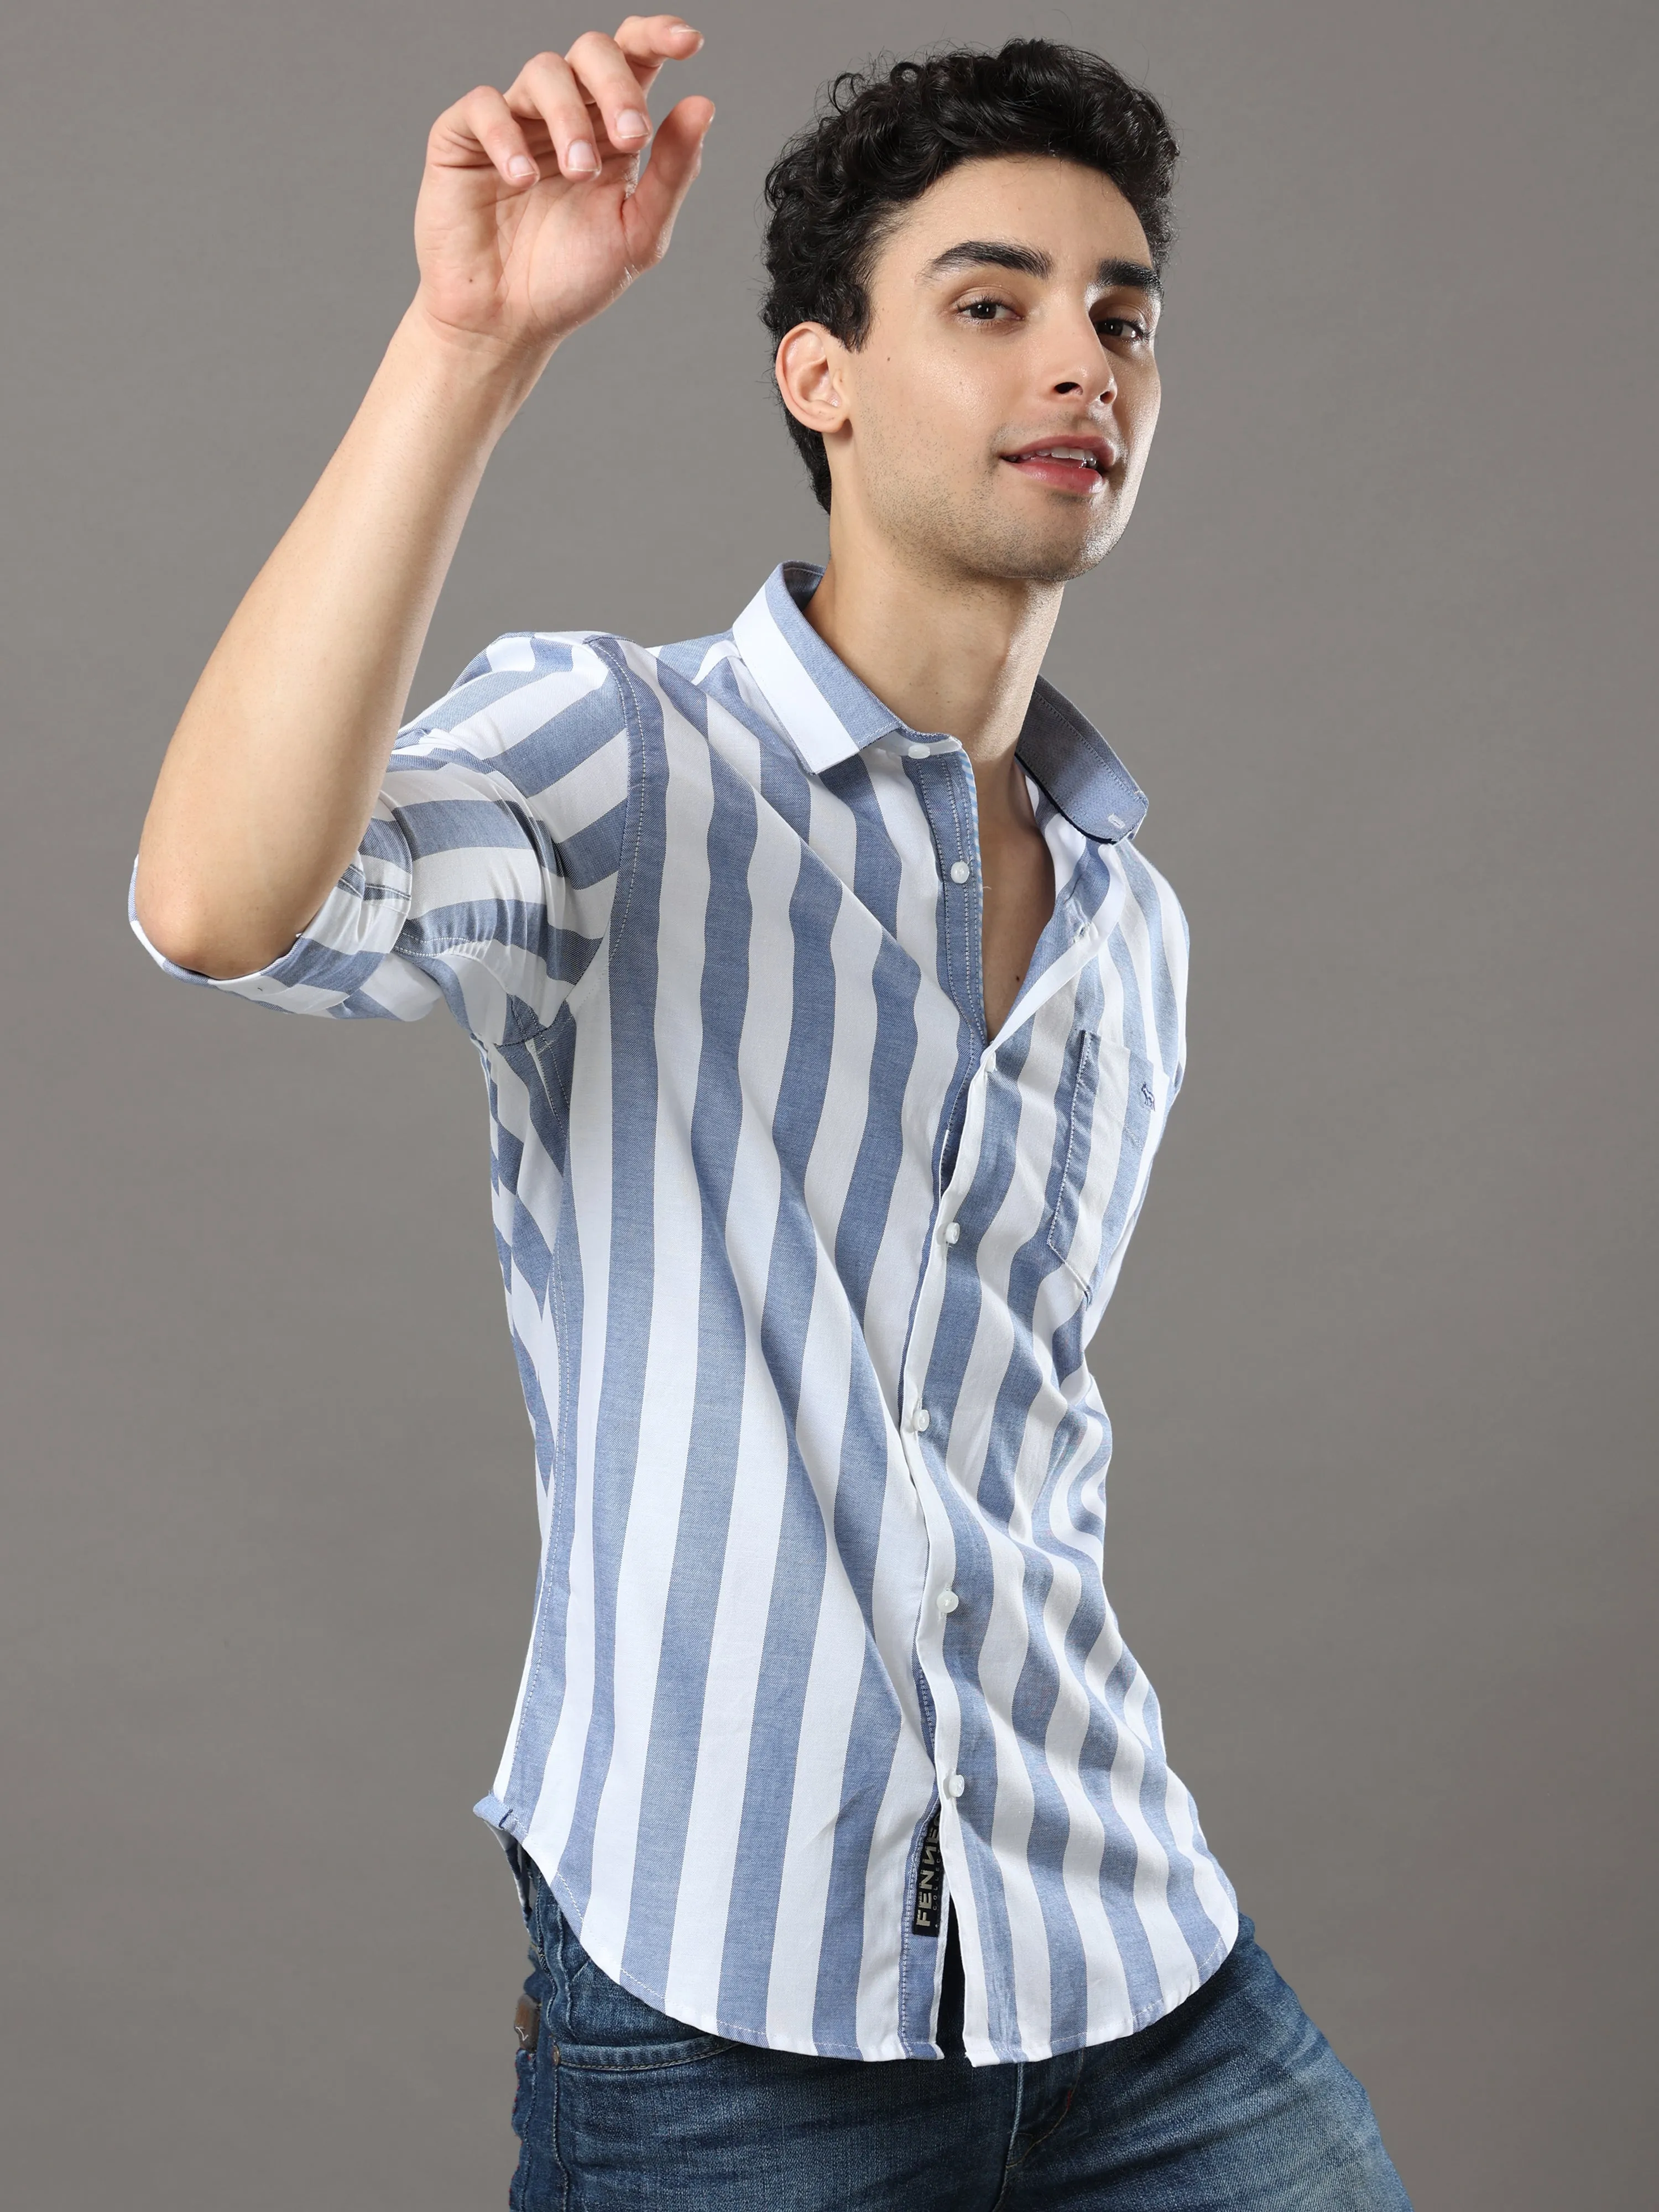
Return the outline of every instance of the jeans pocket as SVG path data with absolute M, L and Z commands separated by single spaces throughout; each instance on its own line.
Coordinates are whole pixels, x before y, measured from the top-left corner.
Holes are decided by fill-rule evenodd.
M 511 2114 L 511 2124 L 514 2134 L 522 2140 L 526 2133 L 527 2118 L 535 2086 L 536 2054 L 533 2048 L 521 2048 L 515 2054 L 515 2091 Z
M 677 2020 L 611 1978 L 588 1956 L 544 1882 L 538 1904 L 550 1963 L 557 1984 L 556 2016 L 550 2029 L 557 2045 L 556 2060 L 561 2068 L 631 2070 L 683 2064 L 732 2048 L 732 2039 Z
M 518 1999 L 514 2021 L 515 2040 L 515 2085 L 510 2126 L 521 2142 L 526 2142 L 536 2129 L 533 2112 L 542 2062 L 543 2022 L 550 2014 L 554 1990 L 547 1965 L 533 1939 L 530 1953 L 531 1970 Z

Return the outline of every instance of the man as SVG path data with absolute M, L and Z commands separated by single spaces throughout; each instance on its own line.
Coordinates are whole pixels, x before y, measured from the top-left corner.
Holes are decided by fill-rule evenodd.
M 1097 564 L 1127 524 L 1159 406 L 1154 349 L 1176 149 L 1158 106 L 1094 56 L 1032 40 L 848 79 L 768 178 L 768 319 L 786 416 L 830 520 L 828 567 L 780 566 L 725 634 L 649 651 L 610 633 L 502 636 L 414 722 L 396 727 L 443 574 L 490 450 L 563 339 L 663 253 L 714 111 L 684 98 L 652 137 L 644 94 L 701 36 L 665 15 L 537 58 L 506 93 L 478 88 L 434 126 L 416 218 L 421 283 L 346 440 L 216 648 L 166 757 L 134 873 L 134 924 L 169 968 L 265 1003 L 338 1016 L 419 1017 L 442 996 L 474 1039 L 489 1079 L 498 1245 L 536 1448 L 544 1552 L 531 1646 L 504 1758 L 480 1812 L 503 1837 L 532 1940 L 520 2025 L 516 2206 L 1400 2206 L 1367 2100 L 1255 1942 L 1164 1752 L 1156 1698 L 1120 1635 L 1101 1580 L 1109 1425 L 1084 1354 L 1118 1273 L 1184 1062 L 1185 925 L 1170 889 L 1133 846 L 1146 802 L 1109 744 L 1038 675 L 1066 581 Z

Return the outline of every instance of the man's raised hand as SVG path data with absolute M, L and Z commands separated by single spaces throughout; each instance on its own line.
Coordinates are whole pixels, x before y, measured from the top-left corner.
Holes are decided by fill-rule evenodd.
M 695 175 L 714 109 L 706 99 L 688 96 L 672 107 L 653 138 L 645 96 L 665 61 L 688 58 L 702 48 L 702 35 L 677 16 L 628 17 L 612 37 L 589 31 L 562 54 L 544 52 L 528 63 L 505 93 L 481 85 L 445 112 L 432 128 L 414 227 L 421 276 L 418 303 L 436 330 L 516 352 L 540 353 L 599 313 L 665 252 L 676 215 Z

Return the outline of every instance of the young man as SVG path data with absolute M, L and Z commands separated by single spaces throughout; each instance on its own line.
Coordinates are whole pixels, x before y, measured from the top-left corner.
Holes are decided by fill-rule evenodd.
M 1120 1635 L 1101 1580 L 1109 1424 L 1084 1355 L 1115 1280 L 1182 1068 L 1186 927 L 1170 887 L 1134 848 L 1146 801 L 1104 738 L 1038 675 L 1066 581 L 1097 564 L 1128 522 L 1159 407 L 1154 350 L 1175 147 L 1158 106 L 1094 56 L 1031 40 L 850 78 L 768 179 L 769 301 L 779 392 L 830 524 L 828 567 L 779 566 L 726 633 L 650 651 L 611 634 L 501 636 L 415 722 L 396 727 L 438 590 L 490 449 L 565 337 L 662 254 L 713 112 L 685 98 L 650 138 L 645 91 L 700 35 L 665 15 L 537 58 L 506 94 L 478 88 L 434 126 L 416 218 L 421 283 L 346 440 L 216 648 L 170 746 L 135 869 L 135 925 L 168 969 L 268 1004 L 337 1016 L 418 1018 L 442 997 L 476 1042 L 489 1086 L 498 1245 L 536 1448 L 544 1559 L 527 1665 L 486 1817 L 506 1844 L 532 1940 L 519 2062 L 517 2206 L 1394 2208 L 1406 2203 L 1364 2094 L 1255 1942 L 1164 1751 L 1154 1694 Z

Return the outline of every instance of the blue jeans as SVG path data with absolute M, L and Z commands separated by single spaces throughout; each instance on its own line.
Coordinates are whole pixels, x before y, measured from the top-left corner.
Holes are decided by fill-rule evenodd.
M 1409 2201 L 1381 2142 L 1368 2098 L 1258 1945 L 1247 1917 L 1231 1956 L 1198 1990 L 1159 2021 L 1130 2036 L 1040 2061 L 972 2069 L 959 2051 L 940 2060 L 866 2062 L 772 2051 L 677 2023 L 610 1980 L 580 1948 L 546 1884 L 524 1854 L 512 1853 L 532 1937 L 513 2123 L 522 2148 L 508 2203 L 518 2212 L 1410 2212 Z M 960 1955 L 947 1961 L 945 2005 L 956 2014 L 949 2042 L 960 2037 Z

